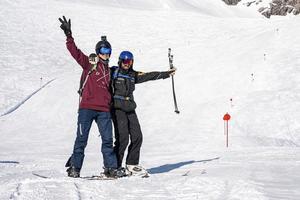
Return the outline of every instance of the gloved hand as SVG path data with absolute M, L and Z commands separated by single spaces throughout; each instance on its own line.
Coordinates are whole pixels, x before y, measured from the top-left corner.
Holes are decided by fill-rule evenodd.
M 72 32 L 71 31 L 71 21 L 70 19 L 67 21 L 64 15 L 63 17 L 63 21 L 60 17 L 59 20 L 61 23 L 60 27 L 64 32 L 66 36 L 71 36 Z
M 171 74 L 172 76 L 176 74 L 175 73 L 177 69 L 174 67 L 173 68 L 168 70 L 170 76 Z

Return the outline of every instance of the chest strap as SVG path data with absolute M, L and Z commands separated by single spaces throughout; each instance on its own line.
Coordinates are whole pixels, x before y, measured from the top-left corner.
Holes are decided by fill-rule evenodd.
M 114 95 L 113 98 L 118 99 L 129 101 L 130 99 L 130 97 L 126 97 L 118 95 Z
M 118 78 L 119 77 L 129 79 L 133 81 L 135 80 L 135 78 L 128 75 L 126 75 L 119 73 L 117 77 Z
M 128 75 L 127 75 L 120 73 L 119 72 L 119 67 L 115 67 L 115 69 L 112 76 L 113 78 L 113 80 L 118 78 L 119 77 L 129 79 L 133 81 L 135 80 L 135 78 Z

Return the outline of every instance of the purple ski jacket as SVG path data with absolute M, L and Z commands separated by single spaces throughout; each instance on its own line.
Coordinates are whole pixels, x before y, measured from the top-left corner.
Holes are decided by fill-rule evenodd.
M 110 89 L 110 73 L 109 66 L 102 63 L 103 62 L 98 62 L 97 67 L 89 76 L 86 83 L 82 94 L 82 98 L 79 105 L 79 108 L 89 109 L 106 112 L 110 111 L 111 98 Z M 66 44 L 67 48 L 72 56 L 83 69 L 84 80 L 89 72 L 91 65 L 89 62 L 88 56 L 86 55 L 79 49 L 77 47 L 72 36 L 68 36 Z

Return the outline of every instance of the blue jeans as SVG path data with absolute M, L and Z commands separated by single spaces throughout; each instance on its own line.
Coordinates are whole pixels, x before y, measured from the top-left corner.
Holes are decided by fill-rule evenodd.
M 112 125 L 111 116 L 110 112 L 103 112 L 87 109 L 80 109 L 78 113 L 77 132 L 77 136 L 75 142 L 72 156 L 70 160 L 72 164 L 77 170 L 81 170 L 83 164 L 84 156 L 84 151 L 88 141 L 89 132 L 94 119 L 97 124 L 101 137 L 102 141 L 102 145 L 101 150 L 103 156 L 104 166 L 106 168 L 117 168 L 117 161 L 116 156 L 114 152 L 113 146 Z

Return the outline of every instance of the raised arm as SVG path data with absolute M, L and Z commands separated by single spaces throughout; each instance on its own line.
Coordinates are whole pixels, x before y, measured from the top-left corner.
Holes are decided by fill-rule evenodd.
M 85 69 L 89 67 L 89 60 L 87 55 L 86 55 L 79 49 L 77 47 L 72 36 L 68 36 L 66 40 L 67 40 L 66 44 L 67 48 L 71 54 L 73 58 L 77 61 L 78 64 L 82 66 L 83 69 Z
M 59 20 L 61 23 L 60 27 L 64 32 L 67 38 L 66 40 L 66 44 L 67 48 L 71 54 L 73 58 L 77 61 L 78 64 L 82 66 L 83 69 L 85 69 L 89 67 L 89 63 L 88 56 L 87 56 L 79 49 L 77 47 L 72 36 L 71 25 L 71 21 L 70 19 L 67 21 L 64 15 L 62 20 L 60 17 Z
M 135 82 L 137 83 L 141 83 L 152 80 L 165 79 L 170 77 L 170 75 L 174 75 L 174 74 L 176 70 L 175 68 L 173 69 L 171 69 L 167 71 L 159 72 L 150 72 L 146 73 L 142 72 L 136 72 Z

